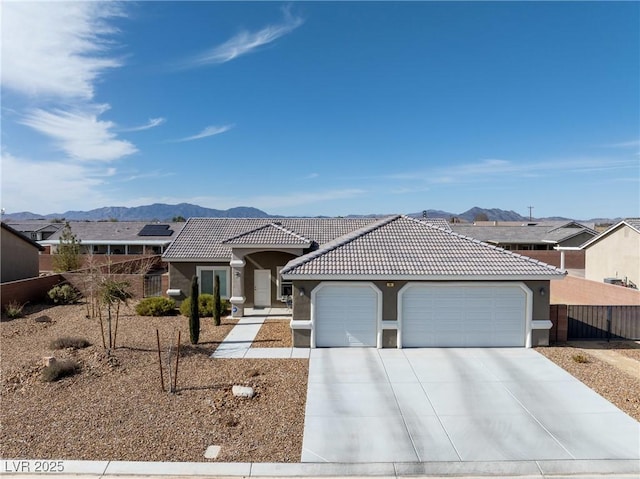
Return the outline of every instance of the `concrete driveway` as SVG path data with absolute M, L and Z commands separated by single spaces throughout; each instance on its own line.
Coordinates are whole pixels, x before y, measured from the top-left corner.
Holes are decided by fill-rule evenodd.
M 381 350 L 364 348 L 336 349 L 326 348 L 311 351 L 302 458 L 302 462 L 343 462 L 508 461 L 594 459 L 640 459 L 640 424 L 547 359 L 530 349 L 395 349 Z

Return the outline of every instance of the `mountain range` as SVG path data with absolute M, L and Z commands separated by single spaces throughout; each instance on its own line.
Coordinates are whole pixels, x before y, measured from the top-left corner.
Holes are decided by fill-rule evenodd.
M 279 216 L 269 214 L 257 208 L 241 206 L 223 210 L 213 209 L 187 203 L 173 205 L 157 203 L 156 204 L 134 207 L 106 207 L 85 211 L 67 211 L 63 213 L 39 214 L 28 212 L 11 213 L 2 215 L 4 221 L 10 220 L 14 221 L 39 219 L 56 220 L 62 219 L 80 221 L 170 221 L 175 218 L 206 217 L 257 218 L 275 218 Z M 444 218 L 448 220 L 455 217 L 465 222 L 471 222 L 479 218 L 487 219 L 491 221 L 529 221 L 528 217 L 523 216 L 514 211 L 495 208 L 490 209 L 474 207 L 462 213 L 454 213 L 432 209 L 408 214 L 414 217 Z M 571 220 L 571 218 L 557 217 L 533 218 L 535 220 Z M 600 218 L 586 221 L 597 223 L 615 222 L 615 220 Z M 385 214 L 372 214 L 370 215 L 350 215 L 350 217 L 361 217 L 365 216 L 376 217 Z

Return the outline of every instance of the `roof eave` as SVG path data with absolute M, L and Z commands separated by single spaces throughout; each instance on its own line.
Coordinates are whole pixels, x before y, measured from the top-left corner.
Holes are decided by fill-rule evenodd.
M 282 278 L 286 280 L 348 280 L 391 281 L 395 280 L 400 281 L 514 281 L 557 280 L 564 279 L 567 273 L 556 273 L 532 275 L 406 275 L 390 274 L 386 275 L 382 274 L 363 275 L 345 274 L 305 274 L 283 273 Z
M 162 257 L 164 262 L 171 263 L 203 263 L 226 262 L 228 263 L 231 259 L 231 257 L 217 258 L 191 257 L 187 257 L 173 258 L 163 255 Z
M 243 249 L 293 249 L 308 248 L 311 246 L 311 242 L 302 243 L 296 244 L 287 243 L 283 244 L 270 244 L 262 243 L 250 244 L 242 243 L 238 244 L 230 243 L 223 243 L 224 245 L 234 249 L 238 248 Z

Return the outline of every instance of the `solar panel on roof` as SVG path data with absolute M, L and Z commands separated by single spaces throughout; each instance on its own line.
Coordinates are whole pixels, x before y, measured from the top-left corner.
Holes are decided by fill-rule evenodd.
M 156 224 L 148 224 L 143 227 L 138 234 L 138 236 L 170 236 L 175 232 L 170 229 L 170 225 Z

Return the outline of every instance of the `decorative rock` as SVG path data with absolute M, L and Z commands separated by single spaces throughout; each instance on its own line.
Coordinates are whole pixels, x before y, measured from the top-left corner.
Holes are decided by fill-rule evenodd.
M 216 459 L 220 452 L 221 448 L 220 446 L 213 445 L 209 445 L 211 446 L 208 446 L 203 456 L 207 459 Z
M 43 357 L 43 365 L 46 367 L 50 366 L 56 362 L 56 358 L 53 356 L 45 356 L 47 357 Z
M 248 386 L 234 385 L 232 388 L 232 392 L 234 396 L 239 397 L 248 398 L 252 398 L 255 394 L 253 388 Z

